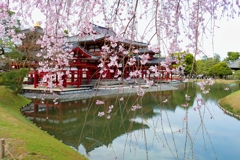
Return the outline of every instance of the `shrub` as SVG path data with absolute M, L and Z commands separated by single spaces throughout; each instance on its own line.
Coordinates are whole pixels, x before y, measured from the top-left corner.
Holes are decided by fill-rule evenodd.
M 240 80 L 240 70 L 236 71 L 235 71 L 233 76 L 234 76 L 235 79 Z
M 22 85 L 24 77 L 28 74 L 29 70 L 24 68 L 17 70 L 12 70 L 8 72 L 3 73 L 0 78 L 1 79 L 0 84 L 4 85 L 12 90 L 16 94 L 20 93 L 22 89 Z

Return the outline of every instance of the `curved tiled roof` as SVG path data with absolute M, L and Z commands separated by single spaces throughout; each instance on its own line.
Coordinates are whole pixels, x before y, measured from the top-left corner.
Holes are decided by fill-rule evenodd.
M 233 63 L 228 64 L 228 67 L 232 69 L 240 69 L 240 59 L 238 59 L 232 62 Z

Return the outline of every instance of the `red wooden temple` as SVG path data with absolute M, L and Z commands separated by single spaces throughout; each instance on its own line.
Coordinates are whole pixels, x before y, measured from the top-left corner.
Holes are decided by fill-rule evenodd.
M 95 81 L 100 78 L 104 80 L 117 80 L 116 74 L 119 68 L 115 67 L 111 67 L 111 72 L 109 66 L 109 69 L 104 71 L 106 76 L 103 78 L 99 72 L 101 70 L 98 66 L 100 63 L 102 48 L 105 44 L 109 43 L 105 38 L 116 36 L 115 32 L 110 28 L 103 27 L 99 26 L 93 24 L 94 35 L 87 34 L 79 39 L 79 36 L 73 36 L 68 38 L 68 43 L 72 44 L 73 48 L 72 50 L 73 54 L 73 59 L 70 60 L 69 67 L 65 70 L 63 70 L 63 74 L 62 78 L 63 82 L 63 86 L 66 87 L 69 85 L 79 87 L 83 85 L 87 85 L 91 84 Z M 127 79 L 130 73 L 136 70 L 141 70 L 142 75 L 134 78 L 145 78 L 157 80 L 166 81 L 172 80 L 172 73 L 166 72 L 166 68 L 160 65 L 160 62 L 165 61 L 165 58 L 159 58 L 160 54 L 156 55 L 156 53 L 148 49 L 148 45 L 145 43 L 133 41 L 125 40 L 123 41 L 118 41 L 116 44 L 124 46 L 124 50 L 130 50 L 131 48 L 138 49 L 138 54 L 133 53 L 129 56 L 124 56 L 122 53 L 118 54 L 118 61 L 121 61 L 123 67 L 120 69 L 122 73 L 122 78 Z M 46 73 L 41 72 L 37 71 L 39 66 L 36 60 L 30 62 L 31 70 L 28 76 L 28 81 L 24 83 L 33 84 L 35 89 L 38 85 L 39 86 L 41 80 Z M 156 65 L 161 72 L 159 78 L 154 78 L 154 73 L 148 74 L 147 76 L 147 71 L 150 67 Z M 144 54 L 149 54 L 149 58 L 145 65 L 140 65 L 140 59 L 138 56 Z M 129 58 L 134 56 L 137 60 L 136 65 L 130 66 L 126 64 Z M 20 64 L 12 63 L 11 65 L 16 68 L 18 68 Z M 24 39 L 22 45 L 28 43 Z M 41 33 L 40 27 L 37 27 L 38 31 Z M 109 63 L 109 60 L 105 60 L 105 64 Z M 69 74 L 66 73 L 68 69 Z M 26 35 L 26 39 L 29 37 Z M 58 83 L 58 80 L 55 81 Z M 171 62 L 174 63 L 174 61 Z

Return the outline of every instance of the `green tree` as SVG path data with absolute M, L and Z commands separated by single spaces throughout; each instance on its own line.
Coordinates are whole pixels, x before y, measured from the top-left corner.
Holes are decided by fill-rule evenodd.
M 29 70 L 25 68 L 24 68 L 17 70 L 13 70 L 6 72 L 2 73 L 0 76 L 0 84 L 3 85 L 4 85 L 12 90 L 16 94 L 20 93 L 22 89 L 22 85 L 24 77 L 28 74 Z
M 220 62 L 220 58 L 221 59 L 219 54 L 215 53 L 213 57 L 214 64 L 216 64 Z
M 8 15 L 8 16 L 3 19 L 0 23 L 2 25 L 6 28 L 3 30 L 4 34 L 5 35 L 0 38 L 0 64 L 0 69 L 7 70 L 12 69 L 10 68 L 9 67 L 9 62 L 13 60 L 17 62 L 22 61 L 23 56 L 22 53 L 20 53 L 16 47 L 16 44 L 14 44 L 14 41 L 12 36 L 8 35 L 9 32 L 13 32 L 13 30 L 15 34 L 19 33 L 21 29 L 21 25 L 20 20 L 17 20 L 16 24 L 10 26 L 8 22 L 12 20 L 13 15 L 15 15 L 15 12 L 9 10 L 7 11 Z
M 14 42 L 8 41 L 4 41 L 0 39 L 0 45 L 3 44 L 4 48 L 2 46 L 2 51 L 4 55 L 3 54 L 0 58 L 0 69 L 7 70 L 11 70 L 10 65 L 11 61 L 13 61 L 17 63 L 19 63 L 23 61 L 23 54 L 20 52 L 18 50 L 13 43 Z
M 220 62 L 220 56 L 217 54 L 215 54 L 213 58 L 208 58 L 205 56 L 206 57 L 201 60 L 197 60 L 196 63 L 196 71 L 198 75 L 201 74 L 207 75 L 211 74 L 209 72 L 210 68 L 214 66 L 215 65 Z
M 196 70 L 196 65 L 195 61 L 196 62 L 194 57 L 193 54 L 189 53 L 186 53 L 185 51 L 183 52 L 179 52 L 174 54 L 176 58 L 181 62 L 176 66 L 174 67 L 177 67 L 181 65 L 185 67 L 184 74 L 186 75 L 190 74 L 191 76 Z M 184 61 L 181 60 L 184 59 Z M 183 57 L 185 58 L 182 58 Z
M 206 64 L 206 61 L 204 60 L 197 60 L 196 63 L 196 67 L 197 65 L 196 70 L 196 72 L 199 76 L 199 74 L 203 74 L 208 75 L 209 71 L 208 72 L 209 69 Z
M 188 74 L 193 74 L 196 70 L 196 65 L 195 60 L 193 54 L 186 54 L 186 56 L 184 57 L 186 65 L 185 69 L 185 73 Z
M 239 80 L 240 80 L 240 70 L 236 71 L 235 71 L 233 75 L 234 77 L 235 78 Z
M 216 64 L 209 69 L 209 74 L 220 77 L 221 78 L 223 78 L 223 76 L 230 75 L 232 75 L 232 71 L 231 70 L 226 63 L 227 62 L 220 62 Z
M 229 55 L 223 60 L 225 61 L 229 63 L 230 63 L 238 59 L 239 59 L 240 55 L 240 52 L 228 52 L 227 54 Z

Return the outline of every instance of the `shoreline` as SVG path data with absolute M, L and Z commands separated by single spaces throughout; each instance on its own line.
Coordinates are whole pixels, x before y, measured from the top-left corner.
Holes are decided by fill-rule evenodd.
M 221 100 L 220 98 L 217 102 L 218 107 L 223 111 L 224 111 L 224 113 L 234 117 L 238 119 L 239 121 L 240 119 L 240 115 L 233 113 L 224 108 L 220 105 Z
M 112 86 L 104 87 L 100 86 L 100 87 L 89 90 L 73 91 L 59 94 L 55 94 L 49 93 L 47 94 L 43 92 L 42 93 L 32 92 L 26 92 L 22 94 L 21 95 L 27 98 L 32 99 L 54 99 L 56 98 L 62 100 L 75 100 L 86 99 L 94 97 L 105 96 L 113 96 L 118 95 L 133 94 L 138 92 L 140 86 L 145 93 L 148 92 L 164 91 L 169 90 L 176 90 L 178 89 L 177 86 L 179 83 L 171 83 L 165 84 L 167 83 L 162 83 L 160 84 L 156 84 L 150 87 L 148 87 L 145 85 L 136 85 L 131 87 L 129 86 Z
M 4 160 L 15 159 L 51 159 L 66 160 L 64 159 L 73 160 L 79 159 L 84 160 L 89 159 L 81 153 L 63 143 L 38 127 L 31 121 L 21 114 L 21 108 L 26 106 L 30 104 L 32 101 L 20 95 L 14 94 L 12 90 L 9 89 L 5 86 L 0 86 L 0 128 L 1 132 L 0 133 L 0 137 L 5 140 L 5 153 L 3 157 Z

